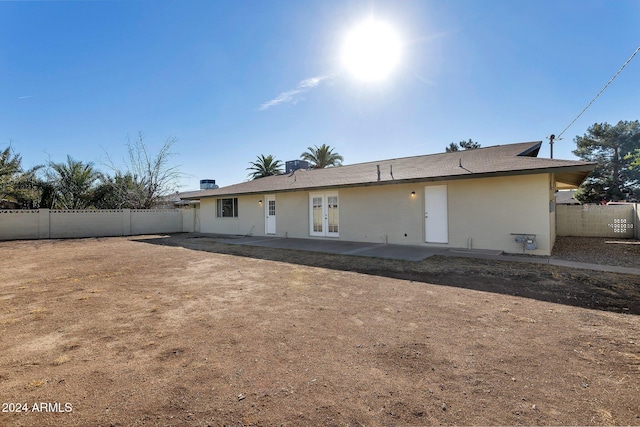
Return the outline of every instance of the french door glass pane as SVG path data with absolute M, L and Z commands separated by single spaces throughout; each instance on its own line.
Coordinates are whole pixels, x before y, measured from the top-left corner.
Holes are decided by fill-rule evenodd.
M 313 232 L 323 232 L 322 203 L 322 197 L 313 197 L 312 203 L 313 223 Z
M 338 233 L 338 196 L 327 196 L 328 220 L 328 232 L 334 233 Z

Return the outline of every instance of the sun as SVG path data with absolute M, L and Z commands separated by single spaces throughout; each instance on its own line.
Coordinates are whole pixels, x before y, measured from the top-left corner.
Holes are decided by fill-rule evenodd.
M 368 82 L 376 82 L 384 80 L 394 71 L 400 61 L 402 52 L 402 44 L 400 38 L 391 26 L 386 23 L 373 18 L 369 18 L 359 24 L 347 33 L 342 49 L 341 56 L 342 64 L 352 76 L 361 81 Z

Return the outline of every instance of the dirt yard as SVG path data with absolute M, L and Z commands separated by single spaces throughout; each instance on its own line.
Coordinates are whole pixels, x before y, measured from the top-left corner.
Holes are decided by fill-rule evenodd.
M 1 426 L 127 426 L 418 425 L 640 425 L 640 277 L 539 265 L 438 257 L 415 263 L 226 245 L 182 235 L 160 237 L 0 242 L 0 395 L 2 399 Z

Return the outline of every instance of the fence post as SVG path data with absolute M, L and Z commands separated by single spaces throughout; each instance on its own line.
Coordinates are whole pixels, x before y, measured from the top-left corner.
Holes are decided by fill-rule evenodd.
M 125 236 L 130 236 L 131 234 L 131 209 L 123 209 L 122 212 L 122 218 L 123 230 L 122 235 Z
M 38 209 L 38 239 L 50 239 L 50 209 Z

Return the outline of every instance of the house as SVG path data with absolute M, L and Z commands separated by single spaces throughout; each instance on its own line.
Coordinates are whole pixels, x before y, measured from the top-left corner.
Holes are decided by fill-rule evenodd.
M 556 193 L 556 204 L 569 205 L 579 205 L 581 204 L 576 198 L 575 200 L 575 195 L 577 190 L 561 190 Z
M 200 193 L 199 189 L 194 191 L 180 192 L 176 192 L 159 198 L 154 207 L 154 208 L 159 209 L 166 209 L 183 208 L 196 207 L 199 203 L 199 199 L 189 199 L 190 196 L 196 195 Z
M 426 246 L 501 250 L 508 253 L 522 253 L 526 242 L 527 254 L 550 255 L 555 239 L 555 190 L 577 188 L 596 164 L 587 162 L 537 158 L 542 142 L 527 142 L 448 153 L 392 159 L 321 169 L 299 169 L 287 174 L 266 177 L 221 188 L 201 191 L 187 199 L 200 199 L 200 232 L 245 235 L 270 235 L 291 238 L 311 238 Z

